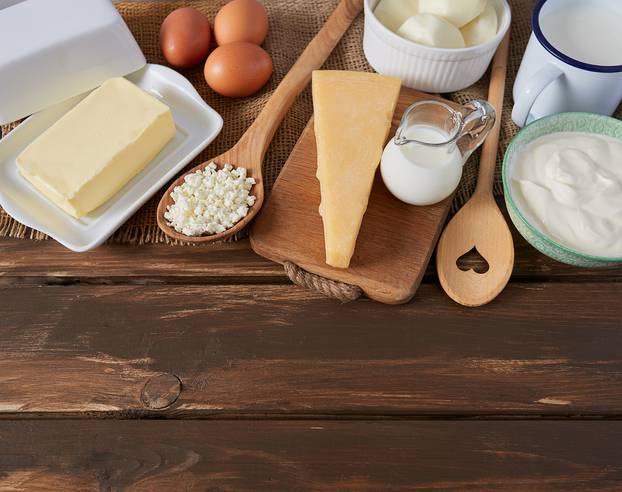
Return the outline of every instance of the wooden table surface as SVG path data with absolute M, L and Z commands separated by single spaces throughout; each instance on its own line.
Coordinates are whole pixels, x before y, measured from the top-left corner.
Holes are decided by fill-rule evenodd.
M 51 490 L 147 491 L 208 490 L 426 490 L 581 491 L 622 490 L 622 269 L 584 270 L 559 264 L 538 253 L 515 234 L 516 266 L 509 286 L 493 304 L 474 309 L 462 308 L 444 295 L 431 268 L 413 301 L 406 305 L 389 307 L 365 299 L 344 305 L 290 284 L 281 267 L 254 254 L 246 242 L 201 247 L 107 245 L 87 254 L 73 254 L 55 243 L 0 238 L 0 491 Z
M 73 254 L 53 242 L 0 239 L 0 490 L 300 490 L 323 488 L 333 490 L 622 490 L 622 269 L 583 270 L 552 262 L 516 236 L 516 266 L 510 285 L 494 303 L 474 310 L 456 305 L 444 295 L 431 269 L 411 304 L 390 307 L 366 299 L 344 305 L 290 284 L 280 267 L 252 253 L 247 242 L 201 247 L 107 245 L 87 254 Z

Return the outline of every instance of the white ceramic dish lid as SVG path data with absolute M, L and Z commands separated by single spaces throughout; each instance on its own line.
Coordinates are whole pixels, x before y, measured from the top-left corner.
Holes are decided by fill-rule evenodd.
M 143 69 L 126 77 L 131 81 L 166 104 L 172 111 L 177 131 L 175 138 L 136 176 L 110 200 L 83 218 L 77 219 L 71 217 L 42 195 L 18 172 L 16 158 L 29 144 L 86 96 L 88 92 L 57 104 L 30 117 L 0 140 L 0 206 L 15 219 L 25 225 L 45 233 L 73 251 L 82 252 L 99 246 L 148 200 L 216 138 L 222 128 L 223 120 L 217 112 L 207 105 L 188 80 L 170 68 L 158 65 L 146 65 Z
M 128 27 L 110 0 L 32 0 L 10 1 L 4 8 L 0 1 L 0 124 L 10 123 L 101 85 L 107 79 L 132 73 L 146 65 L 145 58 Z

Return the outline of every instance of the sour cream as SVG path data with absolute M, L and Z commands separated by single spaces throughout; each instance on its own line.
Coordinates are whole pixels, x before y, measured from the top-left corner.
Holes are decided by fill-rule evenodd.
M 576 132 L 560 132 L 541 137 L 528 144 L 518 157 L 512 168 L 512 191 L 519 208 L 537 228 L 561 244 L 576 251 L 598 257 L 622 257 L 622 141 L 606 136 Z

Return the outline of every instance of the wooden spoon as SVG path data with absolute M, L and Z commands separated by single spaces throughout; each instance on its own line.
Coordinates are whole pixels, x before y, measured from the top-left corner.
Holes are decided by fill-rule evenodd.
M 171 238 L 187 242 L 204 243 L 222 240 L 245 228 L 261 208 L 264 197 L 264 185 L 262 175 L 262 165 L 266 151 L 283 119 L 296 98 L 304 89 L 310 80 L 312 71 L 321 67 L 350 25 L 363 8 L 363 0 L 342 0 L 319 32 L 310 43 L 276 89 L 257 118 L 232 149 L 193 168 L 189 173 L 204 169 L 212 160 L 220 168 L 225 164 L 246 168 L 248 176 L 254 178 L 256 182 L 251 191 L 257 200 L 246 216 L 231 228 L 219 234 L 193 237 L 179 233 L 169 226 L 164 216 L 168 206 L 174 204 L 170 195 L 175 187 L 183 183 L 185 175 L 180 176 L 166 191 L 159 204 L 157 211 L 157 221 L 161 230 Z
M 493 182 L 497 154 L 506 76 L 509 41 L 509 32 L 499 47 L 493 61 L 488 100 L 496 108 L 497 117 L 494 127 L 483 145 L 480 162 L 477 186 L 472 197 L 447 225 L 440 239 L 437 250 L 437 270 L 442 287 L 453 300 L 465 306 L 479 306 L 490 302 L 504 289 L 512 272 L 514 260 L 514 248 L 512 236 L 506 222 L 493 197 Z M 457 265 L 458 259 L 474 247 L 487 262 L 489 267 L 485 273 L 477 273 L 473 270 L 463 271 Z

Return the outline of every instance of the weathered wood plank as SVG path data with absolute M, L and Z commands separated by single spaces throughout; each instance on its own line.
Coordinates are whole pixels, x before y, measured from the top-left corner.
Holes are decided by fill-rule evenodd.
M 415 301 L 405 306 L 383 306 L 368 300 L 343 305 L 292 286 L 265 285 L 227 286 L 64 286 L 0 288 L 0 410 L 6 412 L 60 413 L 99 412 L 109 416 L 147 413 L 219 417 L 235 415 L 260 416 L 267 414 L 308 415 L 440 415 L 519 414 L 542 415 L 620 415 L 622 407 L 621 306 L 622 284 L 513 283 L 494 303 L 476 310 L 458 306 L 441 294 L 438 285 L 424 285 Z M 169 408 L 160 411 L 145 404 L 145 384 L 160 373 L 176 375 L 182 382 L 181 395 L 162 394 L 146 393 L 152 401 L 174 401 Z
M 260 282 L 281 283 L 288 282 L 281 266 L 257 255 L 251 250 L 247 241 L 214 247 L 151 245 L 134 246 L 128 245 L 105 245 L 94 251 L 80 254 L 69 251 L 53 241 L 36 242 L 12 239 L 0 239 L 0 283 L 6 284 L 23 283 L 51 283 L 64 280 L 79 279 L 84 282 L 102 283 L 236 283 Z M 516 262 L 512 280 L 587 281 L 606 282 L 622 280 L 622 268 L 584 269 L 558 263 L 541 254 L 520 238 L 516 238 Z M 433 259 L 424 278 L 424 282 L 436 281 Z M 479 264 L 475 258 L 467 258 L 463 266 L 474 268 Z
M 252 282 L 269 281 L 283 283 L 287 281 L 281 266 L 259 256 L 250 249 L 248 240 L 204 246 L 172 246 L 161 244 L 135 245 L 107 244 L 93 251 L 82 253 L 71 252 L 54 241 L 35 241 L 11 239 L 0 239 L 0 282 L 5 278 L 5 284 L 11 280 L 33 278 L 37 280 L 70 279 L 115 281 L 119 283 L 137 282 L 158 283 L 175 281 L 199 283 L 240 282 Z
M 622 486 L 622 422 L 447 422 L 395 421 L 391 422 L 279 421 L 2 421 L 0 427 L 0 490 L 22 491 L 43 490 L 143 491 L 198 490 L 375 490 L 554 491 L 592 491 L 619 490 Z
M 48 283 L 79 279 L 85 282 L 98 283 L 220 283 L 249 282 L 284 283 L 288 282 L 281 266 L 257 255 L 251 251 L 247 240 L 238 242 L 205 246 L 131 245 L 105 245 L 93 251 L 80 254 L 74 253 L 51 241 L 38 242 L 0 238 L 0 283 L 6 284 L 23 283 Z M 535 250 L 511 226 L 516 250 L 513 280 L 548 281 L 593 281 L 602 282 L 622 280 L 622 266 L 602 269 L 584 269 L 558 263 Z M 437 282 L 433 258 L 424 278 L 424 282 Z M 479 259 L 470 257 L 461 264 L 466 268 L 477 268 L 480 264 Z M 508 220 L 504 204 L 499 200 L 500 206 Z

